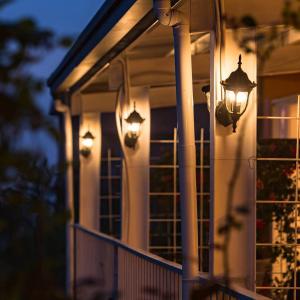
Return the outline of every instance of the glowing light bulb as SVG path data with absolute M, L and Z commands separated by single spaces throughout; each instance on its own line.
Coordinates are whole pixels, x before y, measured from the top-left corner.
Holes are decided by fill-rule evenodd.
M 240 104 L 244 104 L 247 100 L 248 93 L 246 92 L 238 92 L 237 95 L 237 103 Z
M 84 138 L 82 141 L 82 145 L 87 148 L 92 148 L 94 144 L 94 140 L 91 138 Z
M 236 94 L 232 91 L 226 91 L 226 106 L 229 112 L 233 112 L 234 108 L 235 110 L 236 100 Z
M 142 124 L 135 122 L 128 124 L 128 131 L 133 135 L 138 135 L 140 129 L 140 125 Z
M 228 99 L 229 100 L 231 104 L 235 101 L 235 93 L 232 91 L 227 91 L 227 95 Z

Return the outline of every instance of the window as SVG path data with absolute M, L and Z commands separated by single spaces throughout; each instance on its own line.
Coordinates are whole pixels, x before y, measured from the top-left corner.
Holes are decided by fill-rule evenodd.
M 257 292 L 276 299 L 300 299 L 300 275 L 299 271 L 300 239 L 300 223 L 299 212 L 300 205 L 298 193 L 299 181 L 299 98 L 295 97 L 273 100 L 269 105 L 268 114 L 261 113 L 258 117 L 257 166 L 257 190 L 256 213 L 256 229 L 257 233 L 256 244 L 256 286 Z

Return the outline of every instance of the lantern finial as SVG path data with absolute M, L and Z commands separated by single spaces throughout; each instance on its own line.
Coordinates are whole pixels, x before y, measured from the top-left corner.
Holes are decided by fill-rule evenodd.
M 238 65 L 240 69 L 242 64 L 242 63 L 241 59 L 242 61 L 242 57 L 240 53 L 239 58 Z

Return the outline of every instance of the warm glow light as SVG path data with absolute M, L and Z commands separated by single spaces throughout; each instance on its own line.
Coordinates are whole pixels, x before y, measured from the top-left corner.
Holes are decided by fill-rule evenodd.
M 237 95 L 237 103 L 240 104 L 244 104 L 247 100 L 248 93 L 246 92 L 238 92 Z
M 232 113 L 235 109 L 236 113 L 241 113 L 244 109 L 247 103 L 248 92 L 239 92 L 236 94 L 232 91 L 226 91 L 226 104 L 228 111 Z
M 84 157 L 88 157 L 90 155 L 92 148 L 94 144 L 94 140 L 95 138 L 91 132 L 89 131 L 87 131 L 84 135 L 83 137 L 82 135 L 82 140 L 81 144 L 82 146 L 80 152 Z
M 129 123 L 128 126 L 128 131 L 133 135 L 138 135 L 140 128 L 141 124 L 139 123 L 135 123 L 136 122 L 132 123 Z
M 254 82 L 251 82 L 248 77 L 247 73 L 243 71 L 241 67 L 242 63 L 242 56 L 239 54 L 238 67 L 236 70 L 232 72 L 226 80 L 221 81 L 221 85 L 223 86 L 225 95 L 223 105 L 225 104 L 226 109 L 229 114 L 231 121 L 233 132 L 236 132 L 237 122 L 247 109 L 249 95 L 253 89 L 258 85 Z M 222 125 L 227 126 L 228 124 L 228 118 L 224 117 L 223 106 L 219 106 L 216 111 L 216 115 L 219 119 L 218 120 Z
M 231 104 L 234 103 L 235 99 L 235 93 L 232 91 L 227 91 L 226 94 L 227 92 L 227 97 Z
M 92 148 L 94 144 L 94 140 L 91 138 L 83 138 L 82 143 L 82 145 L 86 148 Z
M 134 149 L 138 139 L 140 132 L 141 125 L 144 121 L 144 120 L 136 110 L 135 101 L 134 104 L 134 109 L 125 120 L 127 123 L 127 132 L 125 136 L 125 144 L 127 147 L 132 148 Z
M 234 92 L 232 91 L 226 91 L 226 106 L 229 112 L 233 112 L 233 111 L 235 104 L 236 100 L 236 96 Z

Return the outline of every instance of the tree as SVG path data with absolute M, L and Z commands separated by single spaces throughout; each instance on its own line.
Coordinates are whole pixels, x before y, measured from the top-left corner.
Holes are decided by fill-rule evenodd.
M 68 45 L 70 41 L 68 37 L 58 38 L 49 30 L 40 28 L 33 19 L 25 18 L 11 22 L 0 21 L 0 128 L 0 275 L 0 290 L 1 298 L 9 300 L 28 299 L 65 299 L 63 283 L 64 273 L 64 226 L 67 219 L 59 178 L 60 169 L 56 166 L 50 167 L 42 154 L 33 149 L 26 150 L 17 143 L 25 132 L 34 132 L 42 130 L 57 141 L 59 137 L 56 130 L 48 116 L 45 116 L 36 103 L 36 97 L 44 87 L 44 82 L 32 75 L 28 69 L 33 64 L 38 63 L 44 52 L 55 47 Z M 0 8 L 10 3 L 10 0 L 0 0 Z

